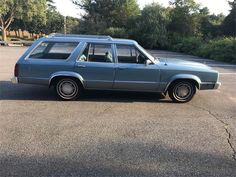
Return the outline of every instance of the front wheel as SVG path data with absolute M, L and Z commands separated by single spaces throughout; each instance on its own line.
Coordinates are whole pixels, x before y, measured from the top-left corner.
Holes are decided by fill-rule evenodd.
M 192 82 L 186 81 L 180 81 L 172 84 L 171 85 L 168 91 L 169 97 L 175 102 L 181 103 L 185 103 L 191 101 L 194 96 L 196 92 L 196 87 Z
M 60 80 L 59 80 L 56 85 L 56 92 L 59 97 L 64 100 L 73 100 L 77 99 L 80 95 L 82 91 L 81 87 L 80 86 L 74 79 L 68 78 L 64 78 Z

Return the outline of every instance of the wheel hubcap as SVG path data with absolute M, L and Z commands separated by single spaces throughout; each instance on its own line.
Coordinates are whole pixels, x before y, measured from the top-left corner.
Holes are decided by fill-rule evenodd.
M 190 85 L 186 84 L 181 84 L 177 86 L 174 91 L 177 98 L 182 100 L 187 99 L 190 95 L 191 97 L 192 91 L 192 89 Z
M 63 80 L 65 81 L 61 81 L 59 84 L 57 89 L 58 93 L 62 98 L 67 99 L 71 99 L 76 96 L 78 92 L 78 88 L 77 84 L 72 81 L 68 80 Z
M 68 95 L 72 94 L 75 88 L 74 87 L 71 83 L 66 83 L 61 86 L 62 88 L 61 89 L 64 94 Z

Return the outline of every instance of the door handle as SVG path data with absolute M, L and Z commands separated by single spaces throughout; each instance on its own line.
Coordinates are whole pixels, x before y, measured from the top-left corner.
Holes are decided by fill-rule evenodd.
M 79 68 L 85 68 L 87 66 L 83 65 L 78 65 Z

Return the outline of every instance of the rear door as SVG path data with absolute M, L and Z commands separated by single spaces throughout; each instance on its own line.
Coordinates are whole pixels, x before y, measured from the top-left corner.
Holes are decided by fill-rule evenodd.
M 86 45 L 83 51 L 80 55 L 76 63 L 75 69 L 83 78 L 85 82 L 85 87 L 88 89 L 112 89 L 113 82 L 114 80 L 115 70 L 114 55 L 113 48 L 114 48 L 113 44 L 88 43 L 86 43 Z

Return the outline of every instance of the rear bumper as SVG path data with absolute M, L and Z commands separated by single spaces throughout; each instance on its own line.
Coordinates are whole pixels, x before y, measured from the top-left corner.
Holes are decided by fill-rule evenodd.
M 200 90 L 204 90 L 217 89 L 221 86 L 221 83 L 219 82 L 215 83 L 201 83 L 200 86 Z
M 18 84 L 18 78 L 17 77 L 13 77 L 12 79 L 11 77 L 11 82 L 14 84 Z

